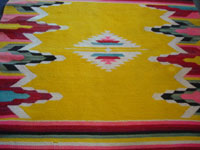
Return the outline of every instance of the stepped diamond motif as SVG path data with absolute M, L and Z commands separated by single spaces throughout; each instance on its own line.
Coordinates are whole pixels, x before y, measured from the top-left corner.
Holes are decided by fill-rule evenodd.
M 111 33 L 109 32 L 111 31 L 107 31 L 97 36 L 92 36 L 94 37 L 87 39 L 89 40 L 82 40 L 84 41 L 80 42 L 79 43 L 74 45 L 74 46 L 79 47 L 139 47 L 141 46 L 134 44 L 136 43 L 130 43 L 132 42 L 128 41 L 127 40 L 117 36 Z
M 89 52 L 77 51 L 75 52 L 84 58 L 109 72 L 122 64 L 127 61 L 134 58 L 135 57 L 139 54 L 142 54 L 139 52 L 110 52 L 112 51 L 111 48 L 136 48 L 141 46 L 126 40 L 111 33 L 109 32 L 111 31 L 107 31 L 97 36 L 92 36 L 94 37 L 87 39 L 89 40 L 83 40 L 83 41 L 76 44 L 73 46 L 80 47 L 99 47 L 106 48 L 106 51 L 104 52 Z
M 112 69 L 114 69 L 122 64 L 123 64 L 129 60 L 133 59 L 133 58 L 138 56 L 136 55 L 142 54 L 139 52 L 85 52 L 77 51 L 74 53 L 76 53 L 83 57 L 82 58 L 86 59 L 94 64 L 95 64 L 103 69 L 104 69 L 109 72 L 111 72 Z

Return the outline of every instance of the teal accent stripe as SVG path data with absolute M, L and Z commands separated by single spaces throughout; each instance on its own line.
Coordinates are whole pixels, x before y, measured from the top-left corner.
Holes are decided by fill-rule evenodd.
M 16 93 L 13 91 L 0 91 L 0 102 L 10 102 L 14 100 L 15 99 L 25 99 L 29 98 L 29 95 L 27 94 Z
M 176 6 L 172 5 L 168 7 L 173 8 L 177 8 L 183 10 L 188 10 L 197 11 L 197 8 L 196 7 L 186 6 Z
M 91 56 L 96 57 L 101 56 L 105 56 L 118 57 L 124 57 L 124 55 L 123 54 L 119 54 L 105 53 L 94 53 L 96 54 L 92 54 Z

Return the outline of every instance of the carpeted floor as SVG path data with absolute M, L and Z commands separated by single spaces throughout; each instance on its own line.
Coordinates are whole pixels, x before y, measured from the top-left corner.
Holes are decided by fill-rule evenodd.
M 13 149 L 31 150 L 40 149 L 84 149 L 94 149 L 175 150 L 200 150 L 200 15 L 192 1 L 184 0 L 133 0 L 121 1 L 113 0 L 75 1 L 71 2 L 65 1 L 26 1 L 18 0 L 9 2 L 5 9 L 4 15 L 0 24 L 0 149 L 4 150 Z

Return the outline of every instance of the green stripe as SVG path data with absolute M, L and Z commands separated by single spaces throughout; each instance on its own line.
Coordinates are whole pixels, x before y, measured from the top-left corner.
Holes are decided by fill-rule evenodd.
M 153 137 L 179 137 L 188 136 L 199 137 L 200 135 L 199 133 L 171 133 L 161 134 L 157 133 L 159 134 L 141 134 L 125 135 L 29 135 L 13 134 L 2 134 L 1 133 L 0 138 L 84 138 L 101 139 L 109 139 L 126 138 L 136 138 Z

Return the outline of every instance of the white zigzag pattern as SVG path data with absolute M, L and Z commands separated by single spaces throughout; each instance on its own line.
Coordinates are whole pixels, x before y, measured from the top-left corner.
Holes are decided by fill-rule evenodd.
M 16 66 L 19 70 L 19 71 L 25 75 L 26 76 L 11 87 L 20 87 L 24 89 L 25 90 L 35 90 L 35 89 L 27 87 L 21 87 L 26 84 L 32 80 L 37 76 L 29 70 L 27 68 L 25 65 L 16 65 Z M 32 104 L 23 103 L 19 105 L 9 105 L 8 108 L 15 114 L 20 118 L 30 118 L 30 116 L 19 106 L 31 106 Z M 41 44 L 41 42 L 37 37 L 32 34 L 24 34 L 28 39 L 32 41 L 33 42 L 20 49 L 21 50 L 29 50 L 30 52 L 39 53 L 38 51 L 32 50 L 30 49 L 34 47 L 35 47 L 40 44 Z M 32 7 L 39 15 L 36 16 L 28 20 L 29 21 L 36 21 L 48 15 L 48 13 L 47 13 L 40 8 L 36 7 Z M 52 97 L 50 100 L 58 100 L 62 99 L 62 95 L 58 93 L 50 93 Z M 64 56 L 60 56 L 58 55 L 54 57 L 58 58 L 54 61 L 62 61 L 66 58 Z M 42 104 L 48 101 L 46 100 L 38 100 L 38 101 L 34 103 L 38 104 Z M 66 26 L 59 26 L 61 28 L 58 30 L 65 30 L 69 28 Z M 48 91 L 42 90 L 36 90 L 37 92 L 44 93 L 49 93 Z M 38 64 L 36 64 L 30 63 L 26 65 L 28 65 L 33 66 Z M 51 53 L 41 53 L 44 55 L 51 55 Z M 49 30 L 45 32 L 50 32 L 55 31 L 57 30 Z M 58 24 L 46 23 L 49 25 L 56 25 Z M 41 34 L 44 32 L 34 32 L 37 34 Z M 71 4 L 71 2 L 66 2 L 63 4 Z M 47 24 L 44 22 L 37 22 L 41 24 Z M 58 6 L 60 6 L 57 4 L 53 5 L 50 6 Z M 49 62 L 41 62 L 44 63 L 51 63 Z M 45 6 L 45 7 L 49 7 L 49 6 Z M 42 5 L 41 7 L 43 7 Z
M 183 85 L 188 88 L 194 88 L 194 86 L 190 84 L 187 80 L 184 79 L 184 76 L 192 69 L 190 68 L 184 68 L 182 66 L 174 64 L 174 66 L 183 68 L 174 76 L 174 77 L 177 81 Z M 181 48 L 176 45 L 183 39 L 181 37 L 177 37 L 169 43 L 167 44 L 171 47 L 177 51 L 179 53 L 171 53 L 174 55 L 178 55 L 180 53 L 188 53 Z M 191 106 L 185 111 L 185 113 L 180 117 L 185 118 L 189 118 L 196 113 L 196 112 L 200 107 L 198 106 Z M 171 11 L 167 11 L 164 15 L 161 16 L 162 19 L 170 23 L 171 24 L 164 24 L 167 26 L 176 25 L 178 24 L 171 19 L 170 20 L 170 16 L 174 14 L 176 12 Z M 150 56 L 149 61 L 154 62 L 158 62 L 164 65 L 167 65 L 171 63 L 165 62 L 161 62 L 157 61 L 157 59 L 158 57 L 151 57 Z M 160 96 L 163 94 L 157 93 L 156 92 L 153 96 L 154 99 L 157 100 L 162 100 L 164 99 Z M 146 32 L 147 31 L 151 31 L 152 33 L 152 27 L 145 27 Z M 173 100 L 167 100 L 168 103 L 177 103 Z M 187 103 L 183 103 L 181 104 L 178 105 L 185 106 L 189 106 Z M 168 55 L 160 55 L 159 57 L 168 56 Z M 162 33 L 161 33 L 153 32 L 159 34 L 164 34 Z M 155 26 L 159 28 L 162 26 Z M 172 35 L 166 35 L 169 36 L 174 36 Z M 172 93 L 174 91 L 173 89 Z M 163 10 L 162 8 L 161 10 Z M 170 55 L 172 54 L 168 54 Z

